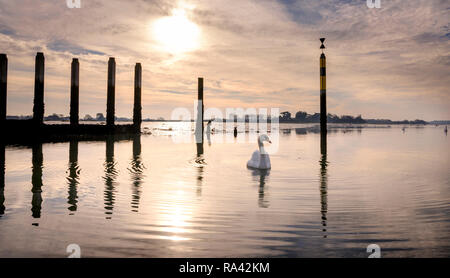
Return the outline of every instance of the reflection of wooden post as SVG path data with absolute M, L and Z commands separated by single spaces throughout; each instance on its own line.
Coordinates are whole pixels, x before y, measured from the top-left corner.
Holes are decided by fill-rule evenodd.
M 114 126 L 115 120 L 115 83 L 116 67 L 115 58 L 111 57 L 108 62 L 108 77 L 107 98 L 107 126 Z
M 106 208 L 105 215 L 111 215 L 113 214 L 115 195 L 115 180 L 117 176 L 117 172 L 115 168 L 114 155 L 114 136 L 108 136 L 106 140 L 106 149 L 105 172 L 105 178 L 104 176 L 105 183 L 104 200 L 105 210 Z M 111 219 L 111 216 L 107 216 L 106 219 Z
M 320 174 L 320 188 L 321 210 L 321 215 L 322 223 L 323 229 L 322 227 L 323 232 L 327 233 L 327 224 L 328 200 L 327 196 L 328 186 L 327 165 L 327 156 L 326 152 L 322 154 L 320 162 L 321 167 Z M 326 233 L 323 237 L 327 237 Z
M 131 202 L 132 212 L 138 212 L 139 209 L 141 190 L 140 188 L 142 183 L 143 177 L 143 171 L 145 168 L 142 161 L 141 156 L 141 135 L 136 133 L 133 137 L 133 158 L 131 164 L 130 172 L 131 174 L 131 178 L 133 182 L 132 193 L 132 198 Z
M 0 123 L 2 123 L 5 119 L 6 121 L 7 107 L 7 78 L 8 62 L 7 55 L 5 54 L 0 54 Z
M 196 130 L 195 134 L 196 138 L 196 143 L 203 143 L 204 128 L 203 123 L 204 117 L 204 113 L 203 92 L 203 78 L 198 78 L 198 100 L 196 126 Z
M 142 68 L 140 63 L 137 63 L 135 67 L 135 81 L 134 100 L 133 121 L 135 127 L 140 129 L 141 124 L 142 120 L 142 107 L 141 103 L 142 77 Z
M 70 109 L 70 124 L 74 126 L 78 125 L 79 123 L 79 62 L 77 58 L 73 58 L 71 68 L 71 88 Z
M 45 61 L 44 54 L 39 51 L 36 56 L 35 65 L 35 77 L 34 98 L 33 117 L 34 121 L 38 124 L 43 124 L 44 112 L 44 65 Z
M 327 153 L 327 133 L 325 132 L 320 134 L 321 138 L 320 140 L 321 146 L 321 153 L 322 155 L 326 155 Z
M 43 160 L 42 144 L 37 144 L 32 146 L 32 191 L 33 195 L 32 198 L 32 214 L 33 218 L 40 218 L 41 214 L 41 209 L 42 199 L 41 192 L 42 194 L 42 189 Z
M 4 214 L 5 208 L 4 204 L 5 200 L 4 194 L 5 180 L 5 145 L 2 143 L 0 143 L 0 216 Z
M 69 147 L 69 176 L 67 179 L 69 188 L 68 192 L 69 194 L 67 203 L 70 205 L 68 209 L 69 211 L 73 212 L 77 210 L 77 202 L 78 197 L 77 192 L 77 187 L 79 183 L 79 177 L 78 154 L 78 140 L 71 140 Z

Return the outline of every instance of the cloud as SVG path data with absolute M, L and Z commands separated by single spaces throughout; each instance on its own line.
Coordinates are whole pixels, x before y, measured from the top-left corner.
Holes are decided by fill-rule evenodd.
M 98 0 L 84 1 L 81 9 L 68 9 L 63 0 L 34 1 L 30 0 L 0 0 L 0 51 L 7 53 L 10 61 L 8 104 L 9 114 L 31 114 L 30 102 L 24 102 L 25 96 L 31 97 L 35 51 L 44 51 L 46 56 L 46 113 L 67 113 L 71 57 L 79 57 L 81 66 L 81 114 L 105 112 L 106 68 L 108 57 L 115 56 L 117 64 L 117 115 L 130 116 L 132 112 L 133 73 L 134 63 L 141 62 L 143 66 L 144 117 L 169 117 L 172 109 L 178 106 L 192 107 L 196 92 L 197 76 L 205 77 L 205 101 L 208 106 L 225 107 L 279 106 L 281 110 L 317 112 L 319 108 L 318 95 L 318 79 L 319 37 L 326 36 L 327 82 L 330 114 L 361 114 L 365 117 L 403 119 L 415 119 L 419 115 L 425 119 L 450 119 L 449 71 L 450 67 L 448 51 L 450 47 L 448 13 L 450 3 L 441 0 L 382 1 L 382 9 L 368 9 L 364 0 L 257 0 L 189 0 L 176 2 L 163 0 L 105 1 Z M 161 50 L 151 31 L 151 25 L 156 19 L 169 15 L 176 7 L 184 8 L 189 19 L 198 24 L 201 30 L 200 48 L 194 51 L 177 55 Z

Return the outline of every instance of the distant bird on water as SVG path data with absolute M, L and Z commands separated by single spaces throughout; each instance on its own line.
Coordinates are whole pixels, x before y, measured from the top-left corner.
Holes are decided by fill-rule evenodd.
M 234 137 L 237 137 L 238 131 L 237 132 L 237 127 L 234 127 Z
M 444 131 L 447 135 L 448 130 L 447 127 L 448 126 L 445 126 Z
M 259 150 L 254 151 L 251 158 L 247 163 L 247 167 L 253 169 L 259 169 L 263 170 L 270 169 L 271 167 L 270 159 L 269 154 L 265 151 L 263 142 L 266 141 L 270 143 L 271 143 L 270 138 L 265 134 L 258 136 L 258 144 Z

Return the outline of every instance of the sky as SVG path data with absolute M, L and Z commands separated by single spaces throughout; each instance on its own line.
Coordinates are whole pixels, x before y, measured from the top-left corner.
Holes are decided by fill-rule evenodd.
M 340 115 L 360 115 L 364 118 L 450 120 L 450 2 L 445 0 L 381 0 L 381 8 L 369 8 L 364 0 L 190 0 L 177 1 L 155 0 L 80 0 L 81 8 L 69 8 L 65 0 L 0 0 L 0 53 L 8 54 L 8 115 L 32 115 L 34 75 L 34 61 L 37 50 L 45 53 L 45 114 L 69 114 L 70 90 L 70 64 L 73 57 L 80 59 L 80 116 L 106 112 L 107 63 L 109 57 L 115 57 L 117 65 L 116 92 L 116 116 L 131 117 L 133 108 L 134 64 L 140 62 L 143 68 L 143 117 L 170 119 L 173 110 L 183 106 L 193 112 L 197 89 L 197 77 L 203 77 L 205 85 L 205 108 L 239 108 L 275 108 L 293 113 L 300 110 L 310 113 L 319 112 L 319 77 L 320 37 L 326 37 L 328 113 Z

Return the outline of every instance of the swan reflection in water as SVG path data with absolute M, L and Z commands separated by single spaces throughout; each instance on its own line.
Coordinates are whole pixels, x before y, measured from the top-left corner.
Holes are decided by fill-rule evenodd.
M 255 169 L 247 168 L 252 171 L 251 172 L 254 181 L 258 182 L 259 186 L 258 195 L 258 203 L 259 207 L 264 208 L 268 208 L 269 206 L 269 202 L 266 198 L 266 186 L 267 178 L 269 177 L 270 173 L 270 169 Z

